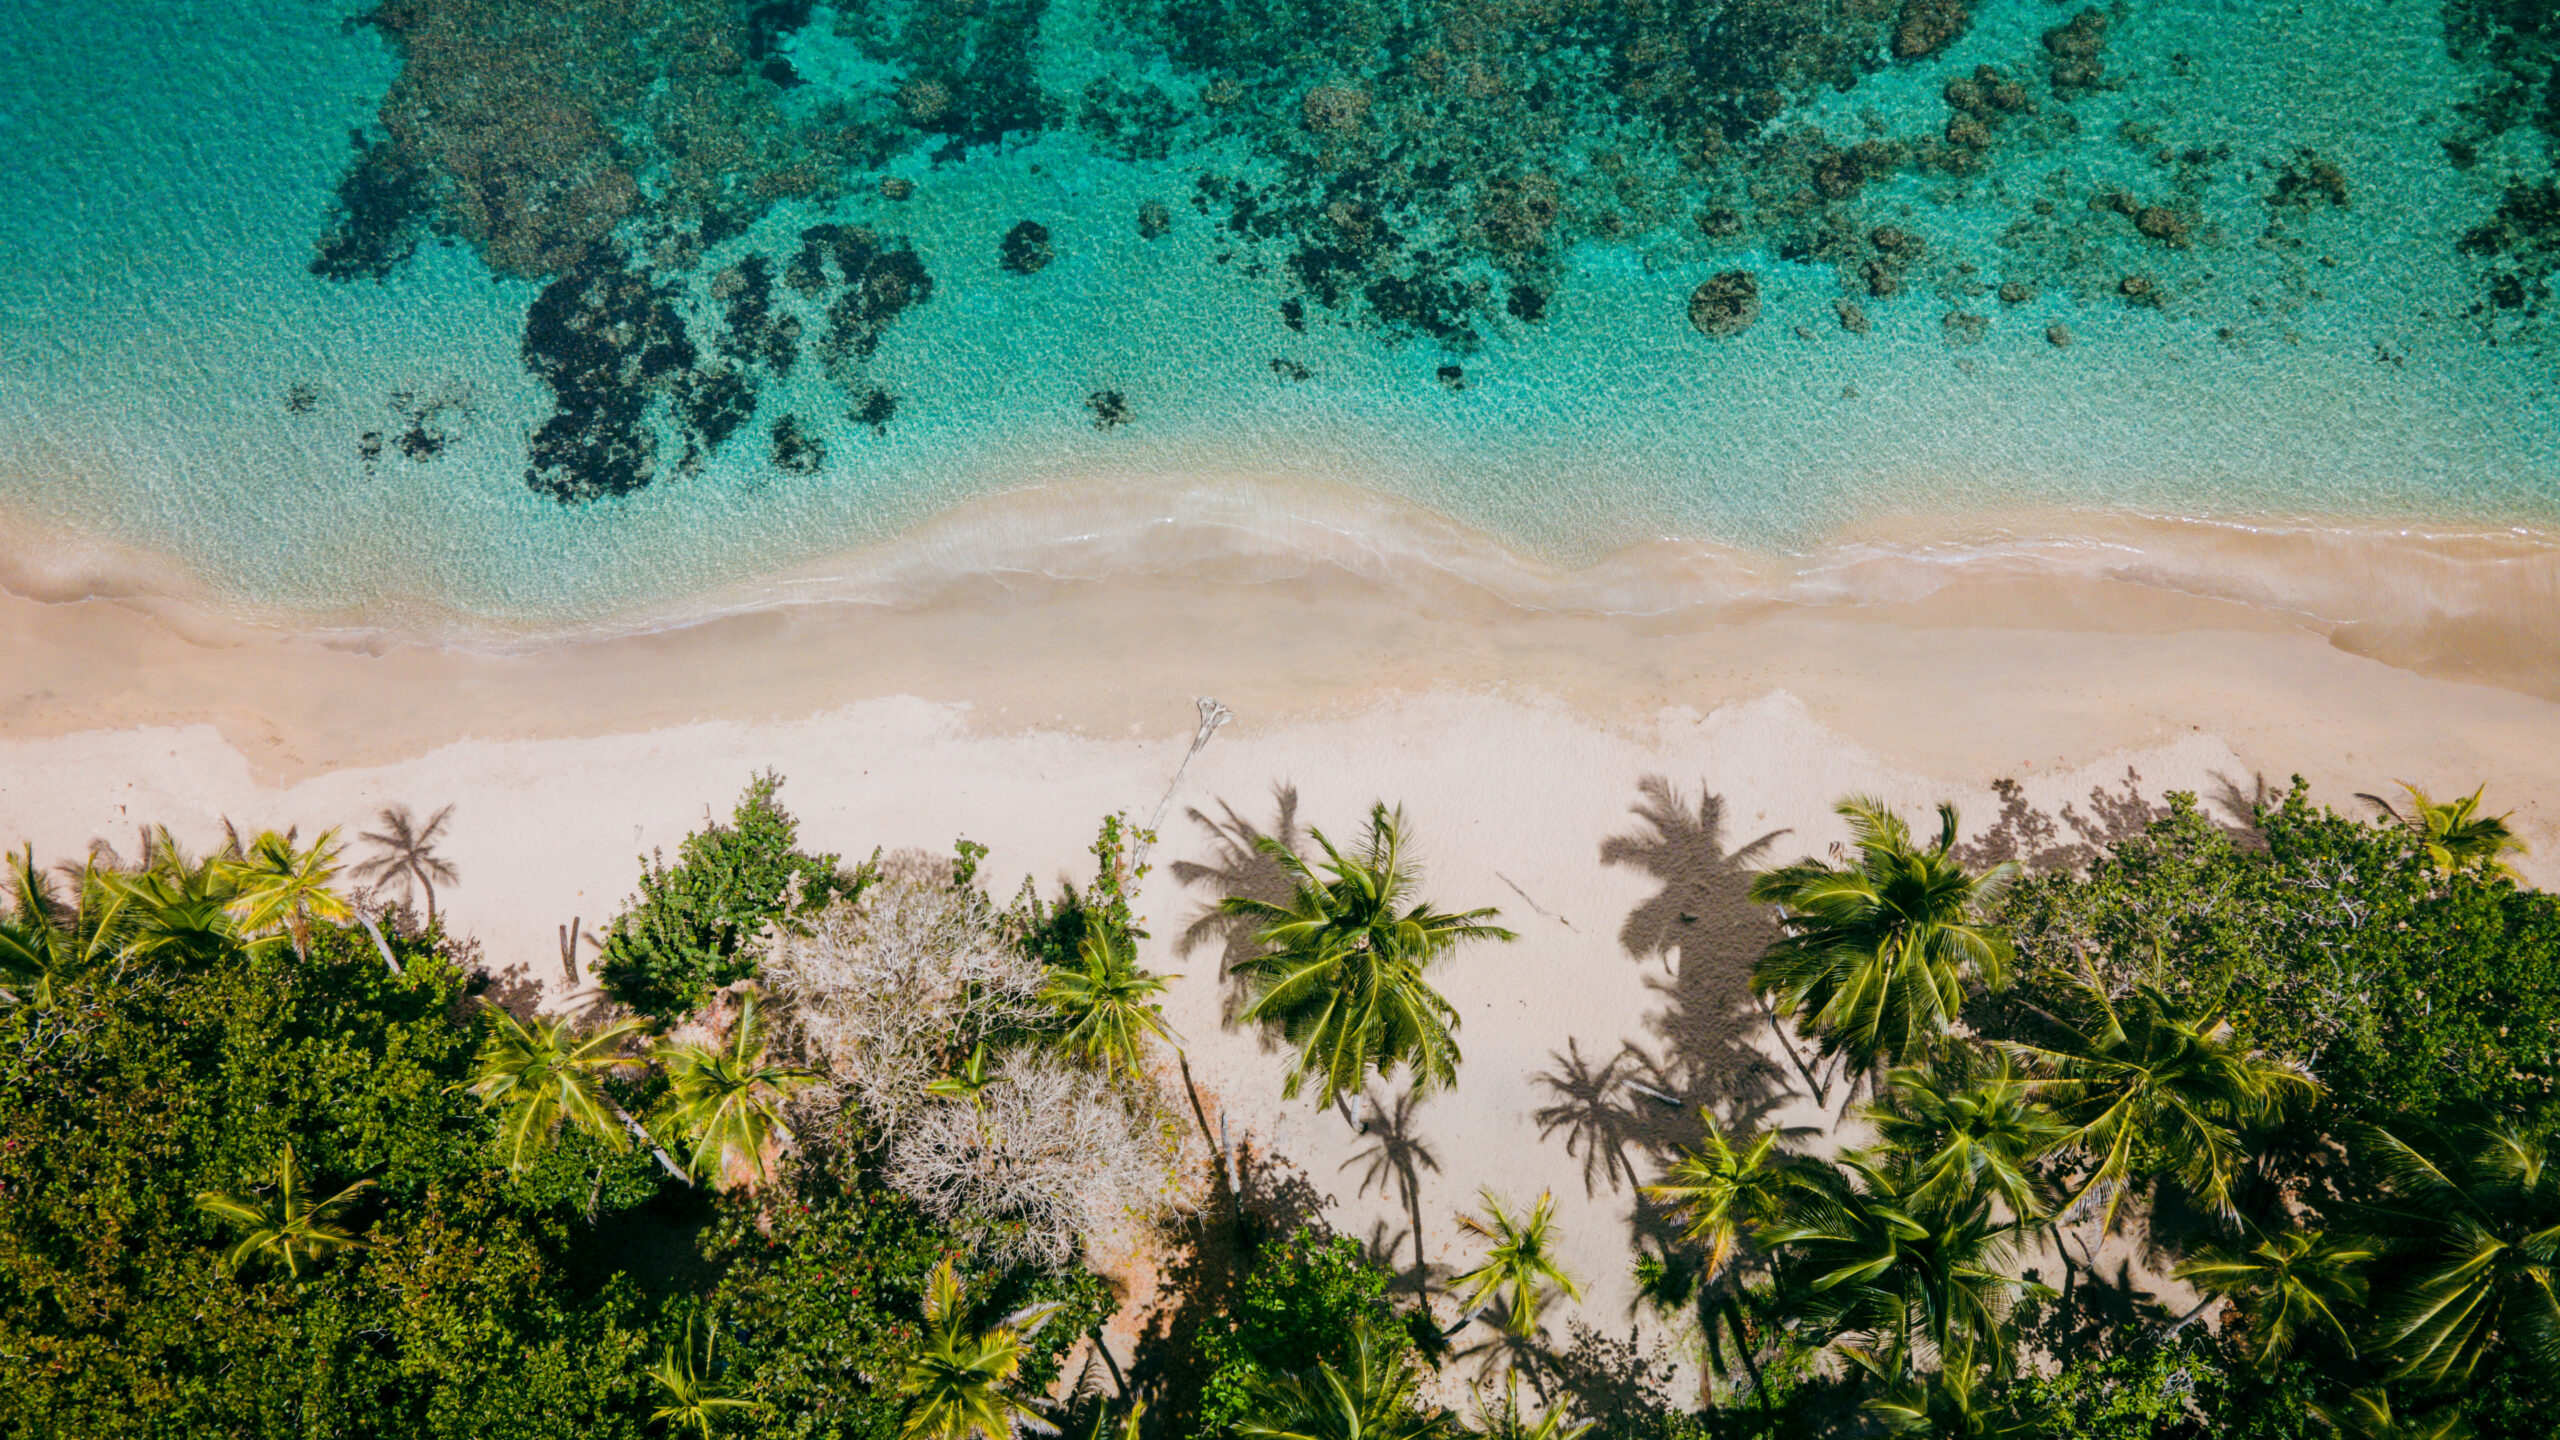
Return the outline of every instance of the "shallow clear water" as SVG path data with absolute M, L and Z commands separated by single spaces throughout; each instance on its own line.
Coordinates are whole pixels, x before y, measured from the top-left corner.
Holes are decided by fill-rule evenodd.
M 2552 140 L 2532 123 L 2480 121 L 2485 69 L 2452 53 L 2439 5 L 2132 0 L 2106 32 L 2104 89 L 2058 89 L 2050 32 L 2079 7 L 1989 0 L 1941 54 L 1868 66 L 1847 91 L 1805 83 L 1716 167 L 1674 165 L 1685 139 L 1653 120 L 1542 141 L 1564 217 L 1533 247 L 1497 227 L 1479 175 L 1415 182 L 1406 199 L 1250 243 L 1199 177 L 1270 185 L 1424 144 L 1358 107 L 1393 97 L 1394 44 L 1320 72 L 1274 61 L 1243 102 L 1206 99 L 1237 65 L 1184 63 L 1177 16 L 1062 0 L 1012 28 L 1051 123 L 990 141 L 909 124 L 923 71 L 876 37 L 919 34 L 925 6 L 816 8 L 765 42 L 794 82 L 757 93 L 744 128 L 861 120 L 867 153 L 820 155 L 818 197 L 738 205 L 750 229 L 708 240 L 650 208 L 702 128 L 625 151 L 642 202 L 609 236 L 665 292 L 708 368 L 739 260 L 760 253 L 780 275 L 809 227 L 833 220 L 909 241 L 932 290 L 876 326 L 873 352 L 829 372 L 817 357 L 825 293 L 774 287 L 774 305 L 805 320 L 804 359 L 787 374 L 759 372 L 753 417 L 687 472 L 671 389 L 646 400 L 651 478 L 630 493 L 564 504 L 528 483 L 528 444 L 555 405 L 524 355 L 529 308 L 563 267 L 496 276 L 482 234 L 434 235 L 377 279 L 312 273 L 356 132 L 380 142 L 386 97 L 424 42 L 349 21 L 352 4 L 22 0 L 0 20 L 0 508 L 178 558 L 228 600 L 428 624 L 562 625 L 681 610 L 688 598 L 894 538 L 974 497 L 1106 480 L 1167 497 L 1212 482 L 1282 486 L 1229 528 L 1293 512 L 1292 481 L 1385 493 L 1566 568 L 1666 535 L 1754 552 L 1809 551 L 1892 517 L 2094 512 L 2547 530 L 2560 525 L 2560 376 L 2540 298 L 2499 306 L 2497 276 L 2545 274 L 2560 238 L 2512 226 L 2501 253 L 2462 253 L 2514 189 L 2546 181 Z M 1420 325 L 1358 295 L 1328 309 L 1288 258 L 1311 235 L 1370 235 L 1398 223 L 1407 234 L 1375 273 L 1414 273 L 1418 252 L 1493 298 Z M 2034 112 L 1982 110 L 1991 137 L 1949 167 L 1947 84 L 1988 63 L 2018 81 Z M 1883 135 L 1906 146 L 1893 172 L 1815 193 L 1800 155 L 1817 129 L 1834 148 Z M 1097 80 L 1172 96 L 1163 135 L 1133 147 L 1078 110 Z M 1073 504 L 1010 519 L 1002 559 L 945 526 L 929 560 L 1035 566 L 1041 524 L 1080 534 Z M 1757 277 L 1757 319 L 1724 338 L 1689 323 L 1692 289 L 1735 269 Z M 1021 274 L 1000 261 L 1005 234 L 1026 218 L 1047 228 L 1048 264 Z M 1538 63 L 1607 73 L 1625 48 L 1563 46 Z M 1531 322 L 1500 301 L 1527 274 L 1544 308 Z M 810 445 L 781 466 L 772 428 L 786 414 Z M 468 29 L 504 7 L 451 0 L 445 22 Z M 1880 226 L 1924 237 L 1916 258 L 1878 244 Z M 1729 203 L 1744 213 L 1720 235 L 1697 217 Z M 878 428 L 854 414 L 876 393 L 895 401 Z M 1861 256 L 1898 270 L 1879 296 Z M 1145 502 L 1109 522 L 1144 530 Z M 1170 229 L 1141 233 L 1152 200 Z

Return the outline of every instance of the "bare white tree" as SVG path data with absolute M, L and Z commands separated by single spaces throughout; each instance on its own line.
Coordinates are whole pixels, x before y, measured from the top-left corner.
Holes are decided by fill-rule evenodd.
M 969 1234 L 984 1254 L 997 1262 L 1060 1267 L 1072 1258 L 1078 1238 L 1094 1236 L 1126 1217 L 1152 1221 L 1170 1212 L 1180 1191 L 1178 1119 L 1116 1088 L 1102 1075 L 1032 1051 L 1015 1051 L 975 1105 L 950 1100 L 926 1109 L 895 1136 L 887 1177 L 937 1219 Z
M 857 1105 L 875 1144 L 898 1134 L 931 1102 L 925 1087 L 991 1033 L 1034 1022 L 1047 1013 L 1039 998 L 1045 979 L 1040 966 L 999 933 L 983 895 L 956 887 L 923 856 L 892 856 L 884 877 L 852 901 L 838 901 L 801 922 L 806 934 L 768 930 L 761 970 L 807 1060 L 830 1077 L 808 1097 L 819 1105 Z

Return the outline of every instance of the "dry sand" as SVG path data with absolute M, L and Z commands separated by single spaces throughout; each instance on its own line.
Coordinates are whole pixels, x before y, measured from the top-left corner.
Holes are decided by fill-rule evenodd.
M 1991 782 L 2011 776 L 2067 841 L 2126 822 L 2129 802 L 2189 788 L 2220 804 L 2299 771 L 2329 803 L 2405 778 L 2443 792 L 2486 781 L 2538 853 L 2524 868 L 2545 884 L 2560 870 L 2560 704 L 2512 690 L 2421 677 L 2238 606 L 2107 584 L 1960 586 L 1914 604 L 1833 611 L 1778 607 L 1694 633 L 1652 634 L 1601 619 L 1508 612 L 1429 616 L 1341 586 L 1185 587 L 1131 583 L 957 597 L 922 611 L 800 610 L 513 659 L 395 648 L 379 655 L 284 637 L 177 630 L 112 602 L 0 601 L 0 833 L 55 858 L 157 821 L 202 844 L 226 815 L 248 826 L 363 827 L 384 803 L 456 807 L 447 854 L 462 876 L 441 898 L 455 926 L 556 1007 L 590 993 L 561 963 L 560 927 L 603 922 L 632 888 L 637 857 L 727 809 L 751 771 L 779 768 L 808 845 L 851 853 L 979 840 L 994 887 L 1085 877 L 1098 816 L 1151 813 L 1191 739 L 1195 696 L 1217 695 L 1237 714 L 1191 768 L 1142 895 L 1149 965 L 1178 973 L 1170 1007 L 1211 1110 L 1329 1220 L 1396 1260 L 1445 1272 L 1473 1261 L 1454 1220 L 1484 1185 L 1524 1201 L 1552 1187 L 1586 1301 L 1549 1319 L 1548 1347 L 1604 1366 L 1673 1342 L 1638 1318 L 1631 1272 L 1636 1181 L 1651 1178 L 1651 1144 L 1685 1136 L 1682 1113 L 1623 1082 L 1776 1123 L 1819 1123 L 1742 984 L 1767 923 L 1740 899 L 1749 864 L 1818 850 L 1844 836 L 1830 803 L 1863 791 L 1915 811 L 1952 798 L 1978 831 L 1999 812 Z M 1437 902 L 1500 906 L 1519 943 L 1461 953 L 1440 978 L 1464 1018 L 1465 1062 L 1456 1091 L 1399 1109 L 1367 1135 L 1280 1093 L 1280 1060 L 1258 1036 L 1225 1027 L 1224 938 L 1201 923 L 1226 887 L 1264 882 L 1239 845 L 1249 831 L 1352 831 L 1374 798 L 1406 805 Z M 1695 1369 L 1678 1365 L 1663 1382 L 1684 1402 Z

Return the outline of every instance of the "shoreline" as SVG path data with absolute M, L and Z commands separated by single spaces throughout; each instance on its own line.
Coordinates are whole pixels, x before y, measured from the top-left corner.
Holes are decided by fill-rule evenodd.
M 1758 549 L 1669 535 L 1637 540 L 1579 564 L 1558 563 L 1393 495 L 1307 481 L 1229 476 L 1169 486 L 1125 479 L 1035 485 L 963 502 L 886 540 L 675 597 L 639 597 L 607 612 L 546 617 L 467 609 L 415 593 L 358 611 L 291 607 L 230 596 L 175 557 L 0 514 L 0 593 L 54 604 L 101 599 L 143 611 L 196 642 L 235 645 L 292 636 L 333 649 L 420 649 L 503 657 L 633 642 L 780 614 L 915 615 L 968 605 L 1049 603 L 1089 587 L 1352 593 L 1433 619 L 1494 623 L 1548 616 L 1600 619 L 1651 635 L 1727 625 L 1772 610 L 1879 611 L 2023 585 L 2238 605 L 2401 668 L 2560 698 L 2560 530 L 2462 520 L 2154 515 L 2129 511 L 2037 509 L 1875 517 L 1800 549 Z

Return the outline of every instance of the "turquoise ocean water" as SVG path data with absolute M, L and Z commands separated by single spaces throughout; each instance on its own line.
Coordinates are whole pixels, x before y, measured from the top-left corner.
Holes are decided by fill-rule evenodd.
M 672 617 L 790 570 L 872 599 L 937 569 L 1175 564 L 1182 545 L 1271 558 L 1320 532 L 1336 552 L 1481 545 L 1547 577 L 1548 596 L 1625 547 L 1672 541 L 1762 576 L 1908 547 L 1915 563 L 2031 553 L 2259 595 L 2234 529 L 2491 535 L 2546 572 L 2560 521 L 2560 358 L 2551 341 L 2560 203 L 2545 204 L 2560 110 L 2543 7 L 2483 3 L 1981 0 L 1934 50 L 1920 5 L 1670 5 L 1669 40 L 1581 7 L 989 5 L 658 4 L 650 55 L 596 86 L 509 27 L 623 46 L 570 0 L 533 22 L 489 0 L 414 0 L 365 16 L 348 0 L 23 0 L 0 9 L 0 508 L 31 537 L 65 529 L 176 558 L 225 601 L 440 630 L 538 631 Z M 660 308 L 580 319 L 576 404 L 527 355 L 539 299 L 595 306 L 613 276 Z M 601 441 L 542 468 L 531 453 L 557 411 L 588 425 L 620 403 L 647 459 L 614 471 Z M 1738 272 L 1753 292 L 1738 334 L 1691 322 L 1701 283 Z M 1671 603 L 1624 563 L 1580 595 L 1636 610 Z M 631 337 L 670 316 L 696 355 L 671 378 Z M 809 231 L 831 224 L 869 248 L 793 277 Z M 313 261 L 362 222 L 391 237 L 329 277 Z M 828 306 L 856 292 L 887 297 L 829 349 Z M 1646 58 L 1669 47 L 1694 97 L 1669 110 Z M 2211 557 L 2140 554 L 2181 534 L 2222 536 Z M 798 328 L 796 365 L 769 356 L 783 314 Z M 2355 564 L 2388 564 L 2393 542 L 2358 542 Z

